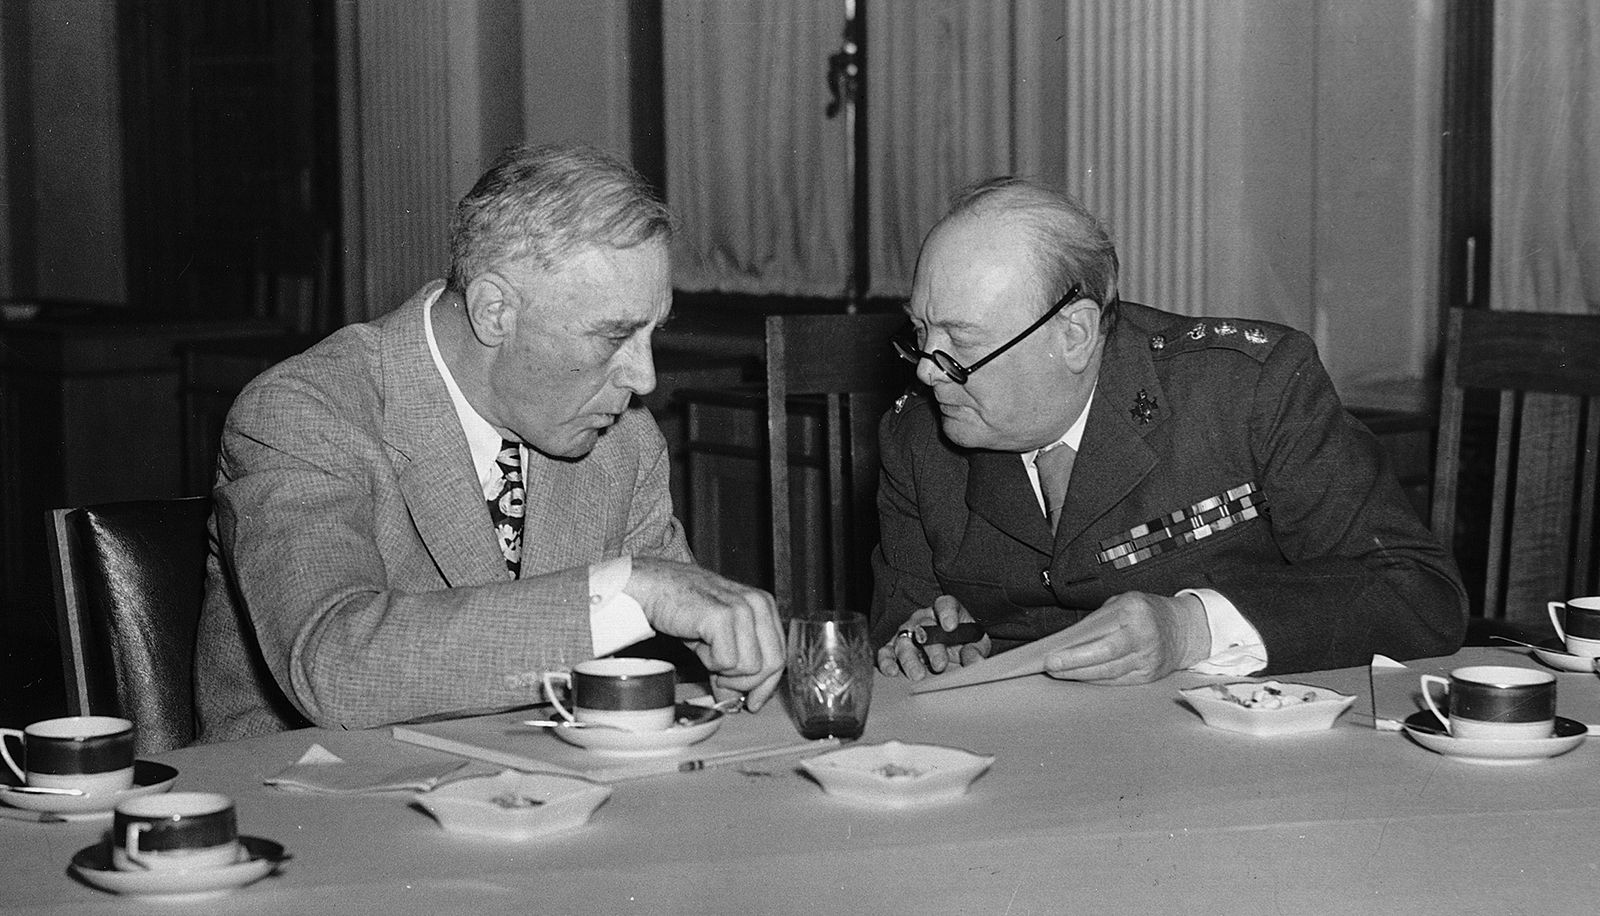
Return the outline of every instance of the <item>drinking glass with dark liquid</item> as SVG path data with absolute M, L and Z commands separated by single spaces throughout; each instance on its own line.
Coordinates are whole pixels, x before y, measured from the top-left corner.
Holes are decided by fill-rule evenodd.
M 789 622 L 786 677 L 790 709 L 800 733 L 807 739 L 834 737 L 851 740 L 862 735 L 869 711 L 874 670 L 867 617 L 855 612 L 836 610 L 817 610 L 797 613 Z

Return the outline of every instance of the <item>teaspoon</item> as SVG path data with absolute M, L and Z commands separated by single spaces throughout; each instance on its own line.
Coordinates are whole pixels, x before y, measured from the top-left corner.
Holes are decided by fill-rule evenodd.
M 1543 645 L 1538 645 L 1495 634 L 1489 638 L 1532 649 L 1560 655 L 1573 655 L 1563 649 L 1558 649 Z
M 522 725 L 533 727 L 550 728 L 571 728 L 575 729 L 594 728 L 608 729 L 632 734 L 631 730 L 615 725 L 590 721 L 583 721 L 560 719 L 534 719 L 522 721 Z
M 22 794 L 30 794 L 60 796 L 81 796 L 85 794 L 81 789 L 48 787 L 0 785 L 0 791 L 4 791 Z

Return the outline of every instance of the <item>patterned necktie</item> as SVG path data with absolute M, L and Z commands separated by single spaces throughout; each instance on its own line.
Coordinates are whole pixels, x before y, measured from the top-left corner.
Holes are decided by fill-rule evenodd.
M 1053 532 L 1057 529 L 1065 499 L 1068 485 L 1077 452 L 1069 445 L 1059 444 L 1043 451 L 1036 456 L 1035 465 L 1046 507 L 1047 518 Z
M 487 500 L 490 514 L 510 578 L 515 579 L 519 575 L 525 499 L 525 490 L 522 472 L 520 446 L 514 442 L 504 439 L 495 462 L 501 474 L 494 495 Z

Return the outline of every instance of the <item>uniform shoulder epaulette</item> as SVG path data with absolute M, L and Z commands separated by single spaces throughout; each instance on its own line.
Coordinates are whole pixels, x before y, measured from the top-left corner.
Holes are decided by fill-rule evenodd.
M 1235 350 L 1264 360 L 1287 330 L 1281 326 L 1267 322 L 1230 319 L 1195 318 L 1149 334 L 1148 346 L 1154 357 L 1159 359 L 1186 353 L 1218 348 Z
M 902 394 L 895 399 L 891 408 L 893 414 L 899 415 L 922 398 L 923 392 L 920 386 L 912 385 L 906 388 Z

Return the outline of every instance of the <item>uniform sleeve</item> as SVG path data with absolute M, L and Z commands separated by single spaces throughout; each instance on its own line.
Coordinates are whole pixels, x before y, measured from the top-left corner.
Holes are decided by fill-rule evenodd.
M 1308 337 L 1292 333 L 1266 358 L 1253 400 L 1251 445 L 1268 500 L 1274 538 L 1288 565 L 1214 570 L 1205 584 L 1228 596 L 1260 634 L 1268 650 L 1268 674 L 1367 664 L 1375 651 L 1402 659 L 1450 654 L 1465 638 L 1466 594 L 1451 556 L 1423 526 L 1397 484 L 1379 443 L 1366 428 L 1344 411 Z
M 880 541 L 872 556 L 874 592 L 871 616 L 873 637 L 878 645 L 887 642 L 910 614 L 921 608 L 930 606 L 941 591 L 933 570 L 931 547 L 923 529 L 918 505 L 910 426 L 907 416 L 898 409 L 887 412 L 880 425 L 881 468 L 877 501 L 880 524 Z

